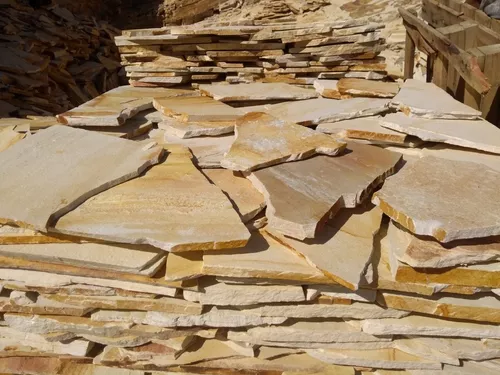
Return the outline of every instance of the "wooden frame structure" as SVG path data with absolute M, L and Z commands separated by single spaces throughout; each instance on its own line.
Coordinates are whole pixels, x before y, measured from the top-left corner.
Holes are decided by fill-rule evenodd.
M 483 117 L 500 127 L 500 21 L 489 18 L 483 12 L 468 4 L 463 4 L 453 0 L 422 0 L 422 19 L 418 18 L 416 14 L 404 9 L 399 10 L 407 30 L 405 52 L 405 78 L 411 78 L 413 74 L 415 48 L 427 55 L 427 79 L 448 92 L 457 99 L 476 109 L 481 110 Z

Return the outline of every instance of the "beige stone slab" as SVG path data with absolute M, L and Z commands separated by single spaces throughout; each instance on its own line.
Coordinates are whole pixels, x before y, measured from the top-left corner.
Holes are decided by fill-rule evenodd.
M 423 142 L 415 137 L 385 128 L 380 125 L 380 121 L 383 117 L 363 117 L 365 118 L 360 118 L 329 123 L 328 122 L 319 124 L 315 130 L 318 131 L 329 134 L 334 134 L 343 138 L 360 139 L 397 145 L 408 147 L 415 147 L 421 144 Z
M 249 180 L 236 172 L 222 169 L 203 170 L 204 175 L 224 192 L 232 202 L 242 221 L 246 223 L 259 214 L 266 206 L 265 200 L 262 194 L 257 191 Z
M 337 88 L 338 80 L 319 79 L 315 80 L 313 85 L 317 93 L 321 95 L 322 97 L 332 99 L 343 99 L 340 93 Z
M 165 130 L 165 132 L 173 135 L 179 138 L 185 139 L 190 138 L 204 136 L 216 136 L 228 134 L 233 134 L 235 126 L 235 121 L 227 121 L 221 122 L 217 121 L 205 122 L 184 122 L 174 118 L 164 118 L 158 125 L 159 129 Z
M 312 130 L 294 123 L 279 119 L 264 113 L 250 113 L 237 121 L 235 131 L 236 137 L 230 149 L 221 161 L 221 165 L 227 169 L 247 172 L 285 162 L 300 160 L 318 154 L 333 156 L 339 155 L 345 147 L 345 143 L 339 141 L 334 137 L 318 133 Z
M 450 160 L 463 161 L 467 161 L 485 165 L 500 172 L 500 156 L 498 155 L 478 151 L 445 144 L 435 144 L 424 147 L 421 151 L 423 156 L 432 156 Z
M 7 313 L 30 314 L 37 314 L 48 315 L 53 314 L 79 317 L 85 315 L 95 309 L 88 307 L 83 307 L 71 304 L 55 301 L 48 300 L 42 296 L 37 296 L 31 304 L 18 304 L 16 300 L 8 297 L 0 297 L 0 313 Z
M 188 97 L 166 98 L 156 98 L 153 103 L 154 107 L 164 115 L 177 118 L 183 122 L 194 121 L 198 122 L 209 121 L 235 121 L 243 114 L 237 109 L 218 101 L 208 97 L 201 96 L 199 97 Z
M 182 251 L 211 250 L 242 247 L 246 244 L 250 235 L 229 200 L 219 188 L 209 182 L 191 162 L 191 155 L 187 149 L 182 147 L 172 150 L 164 162 L 151 169 L 139 178 L 118 186 L 90 199 L 73 211 L 59 220 L 55 226 L 57 231 L 69 234 L 128 243 L 147 243 L 158 248 L 173 252 Z M 124 210 L 123 200 L 127 202 L 128 208 Z M 125 221 L 127 228 L 122 228 Z
M 471 119 L 469 120 L 479 119 L 481 115 L 480 111 L 475 110 L 464 104 L 459 102 L 443 90 L 432 83 L 428 83 L 413 79 L 408 79 L 403 84 L 399 92 L 392 100 L 391 104 L 401 110 L 407 115 L 411 116 L 435 119 Z
M 394 348 L 403 352 L 423 358 L 439 362 L 456 366 L 460 366 L 461 363 L 458 357 L 448 352 L 436 350 L 430 342 L 426 345 L 424 340 L 436 340 L 436 342 L 443 339 L 439 338 L 417 338 L 399 338 L 393 342 Z
M 496 171 L 489 168 L 475 163 L 454 161 L 431 157 L 424 157 L 406 166 L 395 176 L 387 180 L 382 189 L 374 195 L 372 201 L 379 206 L 391 218 L 415 234 L 432 236 L 441 242 L 449 242 L 454 240 L 486 237 L 500 234 L 500 202 L 498 189 L 494 188 L 500 181 L 500 174 Z M 477 185 L 472 185 L 463 181 L 482 181 Z M 475 196 L 480 196 L 482 200 L 470 199 Z M 417 198 L 409 199 L 412 195 Z M 478 205 L 484 204 L 484 208 Z M 481 211 L 481 215 L 476 214 Z
M 278 240 L 301 255 L 312 265 L 321 271 L 328 277 L 349 289 L 356 290 L 363 284 L 369 284 L 371 280 L 367 280 L 365 275 L 370 264 L 373 251 L 374 236 L 379 230 L 382 218 L 382 213 L 377 207 L 369 210 L 345 210 L 322 228 L 322 232 L 312 240 L 300 241 L 278 234 Z M 346 249 L 351 250 L 346 253 Z
M 498 374 L 498 369 L 491 369 L 485 366 L 484 363 L 478 362 L 464 361 L 460 367 L 445 364 L 443 367 L 442 373 L 452 375 L 475 375 L 479 374 L 484 375 L 494 375 Z M 412 375 L 434 375 L 437 373 L 432 370 L 411 370 L 410 373 Z
M 347 299 L 355 301 L 368 302 L 374 302 L 376 298 L 376 291 L 369 289 L 358 289 L 357 291 L 353 291 L 341 285 L 315 285 L 311 286 L 307 286 L 307 295 L 306 293 L 307 300 L 312 300 L 322 295 L 327 296 L 334 298 Z
M 148 167 L 157 163 L 163 151 L 162 147 L 155 146 L 154 143 L 135 142 L 63 126 L 54 126 L 36 134 L 13 146 L 1 153 L 0 160 L 3 167 L 0 176 L 1 186 L 0 223 L 15 223 L 42 231 L 46 231 L 46 225 L 74 208 L 90 197 L 106 189 L 135 177 Z M 19 185 L 24 187 L 21 201 L 17 194 Z M 43 189 L 44 197 L 40 200 L 39 195 Z M 36 176 L 35 184 L 32 176 Z M 96 164 L 101 167 L 96 169 Z
M 166 280 L 177 281 L 195 279 L 203 275 L 202 269 L 203 265 L 203 252 L 194 252 L 178 253 L 169 253 L 167 256 L 165 278 Z
M 473 322 L 463 322 L 424 316 L 411 315 L 400 319 L 372 319 L 361 322 L 363 332 L 369 333 L 373 335 L 399 335 L 449 337 L 476 338 L 500 338 L 500 327 L 492 324 L 481 324 Z
M 349 78 L 341 78 L 337 84 L 337 90 L 343 95 L 348 95 L 356 97 L 360 96 L 362 97 L 393 98 L 398 93 L 399 89 L 398 83 L 388 82 L 380 82 L 367 79 Z
M 361 98 L 348 99 L 336 101 L 325 98 L 318 98 L 295 102 L 287 102 L 274 105 L 268 110 L 268 114 L 286 121 L 297 123 L 303 125 L 312 125 L 324 122 L 332 122 L 362 117 L 378 115 L 387 111 L 388 109 L 389 100 L 385 99 Z
M 399 154 L 392 153 L 376 147 L 358 144 L 350 143 L 344 155 L 335 158 L 320 156 L 293 163 L 287 163 L 254 172 L 248 177 L 259 191 L 264 194 L 267 204 L 266 216 L 269 220 L 268 229 L 299 239 L 312 238 L 319 233 L 322 223 L 333 217 L 342 207 L 353 208 L 362 203 L 379 184 L 389 175 L 393 173 L 401 157 Z
M 321 272 L 307 263 L 303 258 L 288 249 L 282 245 L 265 233 L 253 232 L 251 237 L 246 247 L 241 249 L 212 252 L 205 252 L 203 258 L 203 273 L 208 275 L 245 278 L 287 280 L 294 280 L 306 283 L 313 283 L 334 282 L 329 279 Z
M 145 110 L 152 108 L 153 99 L 157 97 L 165 98 L 167 97 L 190 96 L 200 95 L 196 91 L 180 89 L 150 88 L 141 88 L 129 86 L 121 86 L 103 94 L 96 98 L 78 107 L 57 116 L 57 119 L 60 123 L 72 126 L 119 126 L 124 125 L 126 120 Z
M 123 138 L 130 139 L 134 138 L 147 133 L 153 128 L 153 122 L 146 118 L 144 114 L 139 114 L 130 119 L 126 121 L 124 125 L 120 126 L 94 126 L 96 127 L 88 126 L 83 128 L 87 130 L 100 132 L 101 134 Z
M 317 359 L 334 364 L 377 368 L 394 369 L 414 369 L 437 370 L 441 370 L 442 366 L 440 362 L 430 360 L 422 358 L 394 349 L 364 350 L 365 351 L 347 350 L 310 349 L 306 352 Z
M 428 119 L 424 118 L 410 117 L 402 113 L 388 114 L 386 117 L 382 118 L 380 124 L 385 127 L 393 130 L 415 136 L 425 141 L 438 142 L 499 154 L 500 152 L 500 130 L 494 125 L 485 120 L 462 120 L 458 119 L 454 120 Z
M 16 126 L 13 126 L 9 127 L 0 127 L 0 152 L 1 152 L 23 139 L 26 135 L 27 134 L 20 133 L 14 130 Z
M 206 95 L 220 101 L 227 102 L 256 100 L 301 100 L 314 98 L 318 95 L 312 90 L 298 87 L 284 83 L 251 83 L 244 85 L 222 85 L 218 84 L 208 85 L 200 85 L 199 89 L 203 95 Z

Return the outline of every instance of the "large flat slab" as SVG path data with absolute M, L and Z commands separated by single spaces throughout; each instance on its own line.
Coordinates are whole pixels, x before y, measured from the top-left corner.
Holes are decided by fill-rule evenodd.
M 497 127 L 485 120 L 452 120 L 430 119 L 411 117 L 400 112 L 395 114 L 390 114 L 381 119 L 380 125 L 393 130 L 415 136 L 425 141 L 440 142 L 493 153 L 500 154 L 500 131 Z
M 389 175 L 393 173 L 401 157 L 400 154 L 392 153 L 376 147 L 352 143 L 348 145 L 345 154 L 339 157 L 332 157 L 320 156 L 293 163 L 287 163 L 254 172 L 248 177 L 259 191 L 265 196 L 267 204 L 266 216 L 269 220 L 269 229 L 299 239 L 314 238 L 322 223 L 332 217 L 342 208 L 353 208 L 362 203 L 371 192 Z
M 443 90 L 432 83 L 428 83 L 413 79 L 408 79 L 403 84 L 398 94 L 392 99 L 391 104 L 409 116 L 439 119 L 479 119 L 481 115 L 480 111 L 475 110 L 468 106 L 456 100 Z
M 423 156 L 433 156 L 444 159 L 462 161 L 467 161 L 485 165 L 495 170 L 500 171 L 500 155 L 497 155 L 480 151 L 442 144 L 436 144 L 423 148 L 421 151 Z
M 264 113 L 250 113 L 237 121 L 235 130 L 236 138 L 221 162 L 223 168 L 239 171 L 248 172 L 286 162 L 301 160 L 319 154 L 335 156 L 341 153 L 345 147 L 344 143 L 331 136 L 322 134 L 302 126 L 272 116 Z
M 15 223 L 45 232 L 48 223 L 73 209 L 90 197 L 104 190 L 135 177 L 148 167 L 157 163 L 164 149 L 149 142 L 136 142 L 103 135 L 96 133 L 64 126 L 53 126 L 12 146 L 0 154 L 0 223 Z M 22 192 L 18 188 L 23 187 Z
M 381 207 L 382 211 L 414 234 L 431 236 L 442 242 L 448 242 L 459 239 L 478 238 L 496 235 L 500 235 L 500 192 L 496 187 L 500 182 L 500 173 L 487 167 L 474 163 L 454 161 L 431 157 L 424 157 L 404 167 L 396 176 L 387 180 L 381 190 L 374 195 L 373 202 Z
M 250 235 L 229 200 L 218 187 L 210 183 L 200 171 L 192 164 L 190 152 L 185 147 L 172 148 L 166 160 L 139 178 L 106 191 L 87 201 L 76 209 L 60 219 L 55 226 L 55 230 L 64 233 L 117 242 L 141 244 L 146 243 L 170 252 L 201 250 L 211 250 L 242 247 L 246 244 Z
M 205 136 L 216 136 L 234 133 L 235 121 L 227 121 L 221 122 L 217 121 L 205 122 L 184 122 L 175 118 L 164 118 L 158 125 L 159 129 L 163 129 L 167 133 L 171 134 L 179 138 L 185 139 L 189 138 Z
M 249 101 L 282 100 L 301 100 L 314 98 L 318 96 L 315 91 L 283 83 L 249 83 L 251 84 L 237 85 L 216 84 L 208 85 L 200 85 L 199 89 L 202 94 L 224 102 Z
M 341 95 L 349 95 L 353 97 L 364 97 L 387 98 L 393 98 L 398 93 L 399 89 L 398 83 L 390 82 L 383 82 L 366 79 L 352 78 L 343 78 L 338 81 L 337 88 Z

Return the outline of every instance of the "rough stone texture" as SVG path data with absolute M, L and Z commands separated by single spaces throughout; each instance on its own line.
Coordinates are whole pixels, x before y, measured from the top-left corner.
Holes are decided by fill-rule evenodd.
M 389 175 L 393 173 L 401 157 L 399 154 L 392 153 L 376 147 L 352 143 L 347 146 L 345 154 L 336 158 L 320 156 L 293 163 L 287 163 L 254 172 L 248 177 L 259 191 L 265 196 L 267 204 L 266 216 L 269 220 L 268 229 L 299 239 L 314 238 L 322 224 L 337 213 L 342 207 L 353 208 L 362 203 L 377 186 Z
M 381 143 L 398 145 L 406 147 L 415 147 L 423 143 L 420 139 L 395 131 L 385 128 L 380 125 L 380 120 L 385 119 L 381 117 L 367 117 L 357 119 L 340 121 L 332 123 L 322 123 L 317 126 L 316 130 L 324 133 L 333 134 L 343 138 L 359 139 L 368 140 L 375 143 Z
M 8 297 L 0 297 L 0 313 L 7 313 L 30 314 L 52 314 L 70 316 L 76 316 L 76 317 L 85 315 L 95 309 L 88 307 L 84 307 L 50 300 L 39 295 L 35 302 L 21 305 L 16 302 L 16 300 Z
M 322 228 L 322 232 L 313 239 L 302 242 L 282 235 L 277 236 L 278 240 L 301 255 L 311 264 L 321 271 L 328 277 L 340 284 L 350 289 L 355 290 L 359 289 L 360 284 L 368 284 L 372 280 L 366 280 L 365 274 L 371 262 L 374 244 L 374 237 L 379 230 L 383 213 L 376 207 L 369 210 L 345 210 Z M 346 253 L 345 249 L 351 249 Z
M 341 95 L 348 95 L 354 97 L 369 97 L 388 98 L 392 98 L 399 92 L 399 84 L 391 82 L 381 82 L 367 79 L 351 78 L 341 78 L 337 84 L 337 89 Z
M 0 127 L 0 152 L 1 152 L 23 139 L 26 135 L 27 134 L 20 133 L 16 131 L 14 131 L 14 126 L 10 127 Z
M 373 116 L 386 112 L 388 109 L 389 100 L 385 99 L 361 98 L 357 98 L 335 101 L 324 98 L 319 98 L 302 101 L 282 103 L 271 106 L 267 113 L 288 122 L 292 122 L 304 125 L 313 125 L 325 122 L 332 122 L 351 119 L 360 117 Z
M 241 219 L 245 224 L 256 216 L 265 208 L 266 204 L 263 195 L 256 190 L 248 179 L 245 178 L 237 172 L 221 169 L 203 170 L 203 172 L 208 179 L 222 190 L 226 194 L 233 204 L 234 207 L 240 216 Z
M 164 118 L 158 125 L 159 129 L 165 130 L 166 133 L 170 134 L 183 139 L 205 136 L 216 136 L 234 133 L 235 121 L 219 122 L 214 121 L 208 122 L 184 122 L 174 118 Z
M 464 104 L 459 102 L 443 90 L 432 83 L 428 83 L 413 79 L 408 79 L 403 84 L 398 94 L 391 100 L 391 105 L 404 112 L 406 115 L 433 119 L 480 119 L 481 112 L 473 109 Z
M 368 302 L 374 302 L 376 298 L 376 291 L 369 289 L 358 289 L 357 291 L 353 291 L 340 285 L 314 285 L 307 287 L 307 300 L 312 300 L 320 296 L 328 296 L 334 298 L 347 299 L 355 301 Z
M 319 93 L 322 97 L 332 99 L 345 99 L 340 93 L 337 86 L 338 84 L 338 80 L 318 79 L 314 81 L 314 87 L 317 93 Z M 349 98 L 349 96 L 346 97 Z
M 415 136 L 425 141 L 440 142 L 458 146 L 480 150 L 497 154 L 500 154 L 500 131 L 497 127 L 485 120 L 450 120 L 430 119 L 410 117 L 400 113 L 390 114 L 381 119 L 380 124 L 384 127 L 403 133 Z
M 44 231 L 50 222 L 70 211 L 90 197 L 104 190 L 135 177 L 152 164 L 156 164 L 163 151 L 161 147 L 120 139 L 86 131 L 63 126 L 53 126 L 34 135 L 0 153 L 0 163 L 2 167 L 0 174 L 0 223 L 14 223 Z M 44 192 L 43 199 L 40 199 L 40 191 Z M 21 197 L 19 193 L 19 187 L 23 187 Z
M 423 148 L 421 151 L 422 156 L 431 156 L 451 160 L 472 162 L 485 165 L 500 172 L 500 155 L 496 155 L 476 150 L 466 149 L 454 146 L 443 144 L 438 144 Z
M 258 169 L 286 162 L 301 160 L 319 154 L 334 156 L 340 154 L 345 147 L 345 143 L 339 141 L 334 137 L 315 132 L 315 131 L 299 125 L 279 119 L 264 113 L 249 113 L 237 122 L 235 130 L 236 137 L 230 149 L 220 163 L 224 168 L 239 171 L 249 172 Z
M 217 100 L 225 102 L 246 101 L 275 100 L 301 100 L 314 98 L 318 96 L 313 90 L 302 88 L 284 83 L 252 83 L 243 85 L 227 85 L 223 84 L 201 85 L 199 87 L 200 92 Z
M 187 149 L 180 147 L 171 151 L 166 160 L 139 178 L 118 186 L 90 199 L 73 211 L 59 220 L 55 227 L 57 231 L 69 234 L 120 242 L 133 243 L 146 243 L 170 252 L 201 250 L 210 250 L 242 247 L 247 243 L 249 236 L 248 231 L 233 208 L 231 203 L 219 188 L 209 182 L 191 162 L 191 155 Z M 127 202 L 126 210 L 123 202 Z M 126 221 L 126 228 L 122 227 Z

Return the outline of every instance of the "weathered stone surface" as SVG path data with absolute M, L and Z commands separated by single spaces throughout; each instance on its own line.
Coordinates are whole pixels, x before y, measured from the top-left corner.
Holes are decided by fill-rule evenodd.
M 337 86 L 338 80 L 318 79 L 315 80 L 313 85 L 317 93 L 319 93 L 322 97 L 332 99 L 343 99 L 343 98 L 339 91 Z M 349 98 L 349 96 L 346 97 Z
M 367 210 L 345 210 L 322 228 L 322 232 L 314 239 L 302 242 L 282 235 L 278 235 L 278 240 L 304 257 L 311 264 L 321 271 L 328 277 L 340 284 L 352 290 L 357 290 L 361 284 L 369 284 L 372 280 L 367 280 L 365 274 L 371 262 L 374 244 L 374 236 L 379 230 L 383 214 L 377 207 Z M 351 249 L 347 253 L 345 249 Z
M 312 300 L 316 298 L 321 295 L 336 298 L 344 299 L 348 299 L 356 301 L 367 302 L 374 302 L 376 298 L 376 291 L 369 289 L 358 289 L 357 291 L 353 291 L 340 285 L 314 285 L 312 286 L 307 286 L 307 295 L 306 293 L 307 300 Z
M 174 252 L 181 251 L 204 250 L 243 247 L 250 236 L 248 231 L 233 208 L 231 203 L 219 188 L 211 184 L 191 162 L 191 155 L 187 149 L 181 147 L 176 149 L 172 149 L 165 162 L 149 170 L 145 175 L 102 193 L 86 202 L 57 222 L 55 229 L 64 233 L 127 243 L 146 243 L 164 250 Z M 128 208 L 124 210 L 123 201 L 128 203 Z M 125 221 L 127 228 L 122 228 Z M 187 232 L 186 225 L 190 228 Z
M 443 268 L 491 261 L 496 260 L 500 257 L 500 243 L 498 237 L 457 241 L 444 245 L 436 241 L 420 238 L 415 236 L 391 222 L 387 232 L 391 261 L 391 270 L 395 270 L 394 276 L 397 272 L 398 265 L 397 260 L 416 268 Z
M 408 147 L 415 147 L 422 143 L 422 141 L 415 137 L 385 128 L 380 125 L 380 121 L 383 117 L 366 117 L 357 119 L 340 121 L 332 123 L 323 123 L 319 124 L 316 130 L 324 133 L 333 134 L 343 138 L 361 139 L 389 144 L 393 144 Z
M 432 83 L 428 83 L 413 79 L 407 79 L 401 87 L 400 92 L 391 100 L 391 105 L 399 109 L 409 116 L 440 119 L 479 119 L 482 113 L 464 104 L 459 102 L 443 90 Z
M 494 187 L 500 183 L 500 173 L 487 167 L 468 162 L 453 161 L 431 157 L 424 157 L 405 167 L 393 178 L 388 179 L 381 190 L 374 195 L 372 201 L 379 206 L 391 218 L 415 234 L 432 236 L 441 242 L 448 242 L 459 239 L 478 238 L 496 235 L 500 235 L 500 191 Z M 472 185 L 463 181 L 481 181 L 481 183 Z M 482 200 L 470 199 L 475 196 L 480 196 Z
M 451 160 L 472 162 L 485 165 L 494 170 L 500 171 L 500 155 L 492 154 L 475 150 L 442 144 L 437 144 L 424 147 L 421 151 L 422 156 L 431 156 Z
M 216 136 L 234 133 L 235 121 L 217 122 L 219 121 L 203 122 L 184 122 L 174 118 L 164 118 L 158 125 L 159 129 L 165 130 L 166 133 L 176 136 L 176 137 L 184 139 L 203 136 Z
M 203 252 L 197 252 L 171 253 L 167 256 L 166 266 L 165 279 L 174 281 L 194 279 L 203 275 L 202 269 L 203 265 Z
M 235 209 L 239 214 L 242 221 L 246 223 L 256 216 L 265 208 L 266 204 L 263 195 L 256 190 L 248 179 L 245 178 L 236 172 L 220 169 L 203 170 L 203 172 L 208 179 L 222 190 L 226 194 L 233 204 Z
M 90 359 L 80 358 L 76 358 L 72 356 L 65 355 L 53 356 L 49 354 L 38 353 L 34 354 L 21 352 L 19 353 L 13 352 L 4 357 L 0 357 L 0 372 L 8 374 L 19 374 L 42 375 L 55 375 L 53 374 L 63 375 L 64 369 L 68 369 L 71 371 L 75 368 L 74 363 L 75 361 L 90 362 Z M 77 371 L 82 371 L 79 367 Z
M 363 351 L 353 350 L 342 350 L 320 349 L 310 349 L 306 352 L 312 356 L 327 363 L 374 368 L 397 369 L 424 369 L 441 370 L 442 366 L 440 362 L 425 359 L 394 349 L 362 350 Z
M 398 319 L 378 319 L 368 320 L 361 322 L 363 332 L 369 333 L 375 335 L 400 335 L 423 336 L 454 337 L 473 338 L 500 338 L 500 327 L 495 325 L 491 325 L 468 322 L 462 322 L 436 318 L 412 315 Z
M 321 156 L 293 163 L 287 163 L 254 172 L 248 177 L 259 191 L 265 196 L 267 204 L 266 216 L 269 220 L 268 229 L 299 239 L 313 238 L 323 222 L 334 216 L 342 207 L 353 208 L 362 203 L 377 186 L 389 175 L 393 173 L 401 157 L 399 154 L 392 153 L 379 148 L 360 144 L 350 143 L 345 154 L 335 158 Z
M 388 114 L 380 120 L 380 125 L 393 130 L 415 136 L 425 141 L 440 142 L 458 146 L 480 150 L 497 154 L 500 154 L 500 130 L 494 125 L 485 120 L 461 120 L 459 119 L 451 121 L 436 119 L 430 119 L 406 116 L 404 113 Z
M 202 96 L 200 97 L 188 97 L 166 98 L 156 98 L 153 103 L 154 107 L 164 115 L 170 117 L 176 118 L 184 122 L 193 121 L 197 122 L 210 121 L 235 121 L 243 114 L 237 109 L 211 98 Z
M 333 122 L 361 117 L 372 116 L 386 112 L 388 109 L 389 100 L 385 99 L 361 98 L 356 98 L 337 101 L 333 101 L 325 98 L 319 98 L 302 101 L 281 103 L 271 106 L 267 113 L 288 122 L 292 122 L 304 125 L 312 125 L 324 122 Z
M 337 88 L 341 95 L 349 95 L 355 97 L 365 97 L 392 98 L 399 92 L 399 83 L 373 81 L 368 79 L 350 78 L 343 78 L 338 81 Z
M 1 152 L 23 139 L 26 135 L 25 133 L 20 133 L 16 131 L 14 131 L 15 126 L 10 126 L 12 127 L 0 127 L 0 152 Z
M 202 94 L 209 96 L 217 100 L 225 102 L 246 101 L 271 100 L 301 100 L 314 98 L 318 96 L 314 91 L 307 89 L 298 87 L 284 83 L 252 83 L 243 85 L 226 85 L 222 84 L 200 85 L 199 89 Z
M 63 126 L 53 126 L 34 135 L 0 153 L 0 163 L 2 167 L 0 174 L 1 188 L 0 223 L 14 223 L 32 227 L 45 232 L 48 223 L 68 212 L 93 195 L 136 176 L 152 164 L 156 164 L 163 151 L 160 147 L 145 144 L 102 135 L 95 133 Z M 22 199 L 19 195 L 19 186 L 23 186 Z M 43 200 L 39 197 L 40 191 L 44 191 Z M 35 183 L 32 176 L 37 176 Z
M 235 131 L 236 137 L 230 149 L 221 161 L 221 165 L 227 169 L 246 172 L 286 162 L 301 160 L 319 154 L 334 156 L 340 154 L 345 147 L 345 143 L 339 141 L 334 137 L 318 133 L 305 127 L 279 119 L 264 113 L 249 113 L 237 122 Z
M 25 228 L 7 225 L 0 225 L 0 244 L 5 245 L 32 244 L 72 243 L 82 243 L 89 242 L 84 239 L 50 233 L 44 233 Z
M 203 256 L 203 273 L 208 275 L 244 278 L 287 280 L 295 280 L 306 283 L 323 283 L 334 282 L 323 274 L 323 273 L 307 263 L 302 257 L 282 245 L 265 233 L 254 232 L 251 237 L 246 247 L 240 249 L 212 252 L 205 252 Z
M 29 304 L 26 303 L 20 304 L 18 300 L 7 297 L 0 297 L 0 312 L 5 313 L 36 314 L 53 314 L 73 316 L 82 316 L 93 310 L 93 308 L 87 307 L 81 307 L 76 305 L 50 300 L 42 296 L 38 296 L 35 301 Z
M 479 374 L 484 375 L 497 375 L 499 370 L 487 368 L 485 364 L 488 362 L 479 362 L 463 361 L 460 367 L 444 364 L 443 368 L 442 373 L 452 375 L 475 375 Z M 409 373 L 412 375 L 435 375 L 437 371 L 431 370 L 414 370 Z
M 84 129 L 98 132 L 105 135 L 112 136 L 129 139 L 132 139 L 148 132 L 153 128 L 153 122 L 147 119 L 145 114 L 143 115 L 142 113 L 126 121 L 124 125 L 120 126 L 107 126 L 83 127 Z

